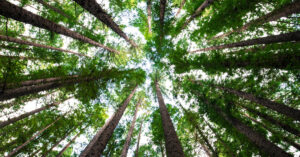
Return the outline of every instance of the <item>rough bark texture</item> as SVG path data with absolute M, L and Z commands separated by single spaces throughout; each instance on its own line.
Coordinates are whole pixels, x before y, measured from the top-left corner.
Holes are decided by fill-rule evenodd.
M 260 122 L 246 114 L 243 115 L 248 118 L 252 121 L 260 125 L 264 128 L 270 132 L 274 135 L 275 133 L 275 135 L 278 134 L 278 133 L 271 128 L 267 126 L 261 122 Z M 281 135 L 281 137 L 284 141 L 288 143 L 297 149 L 300 150 L 300 145 L 291 140 L 285 136 L 283 135 Z
M 60 104 L 60 102 L 56 102 L 51 104 L 50 104 L 40 108 L 34 110 L 21 115 L 20 116 L 9 119 L 6 121 L 1 122 L 0 124 L 0 128 L 2 128 L 6 126 L 16 122 L 23 119 L 35 114 L 40 112 L 46 109 L 56 106 Z
M 104 150 L 107 144 L 120 120 L 124 112 L 127 107 L 137 88 L 137 85 L 132 91 L 131 93 L 116 112 L 115 113 L 106 123 L 98 132 L 84 150 L 80 155 L 80 157 L 91 157 L 100 156 Z
M 250 108 L 243 105 L 238 105 L 241 106 L 243 108 L 244 108 L 250 112 L 255 114 L 264 119 L 275 125 L 276 125 L 282 128 L 282 129 L 287 131 L 299 137 L 300 137 L 300 132 L 296 129 L 293 128 L 288 125 L 281 122 L 266 114 L 255 110 Z
M 200 16 L 202 12 L 214 2 L 214 0 L 205 0 L 197 9 L 186 21 L 183 25 L 181 29 L 182 30 L 186 28 L 190 22 L 194 20 L 196 18 Z
M 148 30 L 150 35 L 152 32 L 152 26 L 151 22 L 152 14 L 151 9 L 152 7 L 151 0 L 147 0 L 147 16 Z
M 61 116 L 59 117 L 54 121 L 38 132 L 24 143 L 15 149 L 6 156 L 4 157 L 11 157 L 15 155 L 16 153 L 27 145 L 32 141 L 38 137 L 40 135 L 46 130 L 53 125 L 59 120 L 62 118 Z
M 296 31 L 296 32 L 287 33 L 278 35 L 274 35 L 260 38 L 247 40 L 242 41 L 234 43 L 217 46 L 214 46 L 206 48 L 196 50 L 189 52 L 192 53 L 203 51 L 208 51 L 221 49 L 237 47 L 242 47 L 255 45 L 266 44 L 270 44 L 274 43 L 285 42 L 300 41 L 300 31 Z
M 277 9 L 267 14 L 252 21 L 246 24 L 240 28 L 235 30 L 230 31 L 221 35 L 213 37 L 212 39 L 221 39 L 234 33 L 240 33 L 246 30 L 251 26 L 256 25 L 260 25 L 271 21 L 275 21 L 281 18 L 282 17 L 286 17 L 294 13 L 299 13 L 300 11 L 300 1 L 295 1 L 290 4 L 289 4 L 282 8 Z
M 76 129 L 77 128 L 74 128 L 70 130 L 64 135 L 66 136 L 63 137 L 58 141 L 46 152 L 41 156 L 44 157 L 48 156 L 49 153 L 57 146 L 70 135 L 70 133 Z
M 15 98 L 26 95 L 37 93 L 41 91 L 43 91 L 57 88 L 83 82 L 86 81 L 96 80 L 98 78 L 88 77 L 84 77 L 86 78 L 75 79 L 65 80 L 56 82 L 52 82 L 38 85 L 34 86 L 26 86 L 18 88 L 10 89 L 4 91 L 3 94 L 0 95 L 0 101 L 7 100 L 13 98 Z
M 81 133 L 81 130 L 77 135 L 72 138 L 70 142 L 69 140 L 69 143 L 60 151 L 56 157 L 61 157 L 63 154 L 67 149 L 68 148 L 69 148 L 72 143 L 78 138 Z
M 184 155 L 182 147 L 180 142 L 178 138 L 174 127 L 167 109 L 162 96 L 157 79 L 155 82 L 156 92 L 159 104 L 161 119 L 162 117 L 162 122 L 165 140 L 165 144 L 167 155 L 169 157 L 184 157 Z
M 75 52 L 68 50 L 63 49 L 50 46 L 46 45 L 44 45 L 28 41 L 15 38 L 7 36 L 1 35 L 0 36 L 0 40 L 5 41 L 16 43 L 24 45 L 27 45 L 37 47 L 58 51 L 70 53 L 78 56 L 82 56 L 89 57 L 87 56 L 86 55 Z M 0 3 L 1 5 L 1 1 Z M 1 6 L 0 8 L 1 10 Z
M 217 88 L 230 93 L 238 96 L 245 99 L 250 101 L 261 105 L 271 109 L 296 120 L 300 121 L 300 110 L 295 109 L 281 103 L 278 103 L 271 100 L 265 98 L 261 98 L 256 96 L 252 94 L 241 91 L 235 90 L 235 89 L 218 86 L 214 86 Z
M 139 131 L 138 140 L 137 141 L 137 145 L 135 153 L 135 157 L 136 157 L 140 156 L 138 155 L 139 151 L 139 147 L 141 136 L 142 130 L 143 122 L 142 120 L 141 125 Z
M 230 124 L 239 132 L 245 136 L 258 147 L 263 151 L 269 154 L 270 156 L 275 157 L 291 157 L 291 155 L 286 152 L 282 149 L 268 140 L 263 136 L 257 132 L 255 131 L 250 127 L 246 125 L 239 120 L 233 117 L 228 115 L 221 110 L 222 109 L 217 106 L 218 105 L 212 104 L 212 106 L 226 121 Z M 204 102 L 207 103 L 209 102 Z
M 135 47 L 139 47 L 134 42 L 127 37 L 127 36 L 113 20 L 106 12 L 106 11 L 102 9 L 100 5 L 95 1 L 97 0 L 73 0 L 80 5 L 89 12 L 93 15 L 99 20 L 109 27 L 120 36 L 123 38 L 133 46 Z
M 138 111 L 139 107 L 142 102 L 142 100 L 140 99 L 136 106 L 136 108 L 133 119 L 131 125 L 130 129 L 127 135 L 126 140 L 123 147 L 121 154 L 121 157 L 127 157 L 128 150 L 130 145 L 131 139 L 134 129 L 135 124 Z
M 42 17 L 32 13 L 20 7 L 10 3 L 4 0 L 0 1 L 0 15 L 2 15 L 6 17 L 14 19 L 21 22 L 28 23 L 34 26 L 38 27 L 43 28 L 56 33 L 65 35 L 70 37 L 90 44 L 99 47 L 103 48 L 111 52 L 118 53 L 120 53 L 119 52 L 113 49 L 103 45 L 76 32 L 72 31 L 65 27 L 55 23 Z

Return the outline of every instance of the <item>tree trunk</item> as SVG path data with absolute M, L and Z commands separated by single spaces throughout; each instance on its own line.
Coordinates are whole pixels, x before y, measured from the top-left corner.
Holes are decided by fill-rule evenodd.
M 250 127 L 246 125 L 239 120 L 233 117 L 228 115 L 224 112 L 222 110 L 220 107 L 214 104 L 211 104 L 211 105 L 221 117 L 222 117 L 237 130 L 237 131 L 245 136 L 259 148 L 264 152 L 268 153 L 270 156 L 277 157 L 291 157 L 291 155 L 286 152 L 282 149 L 268 140 L 263 136 L 257 132 L 255 131 Z M 209 105 L 208 101 L 206 100 L 205 99 L 205 103 Z
M 142 100 L 140 99 L 136 106 L 136 108 L 133 119 L 131 125 L 130 129 L 127 135 L 126 140 L 123 147 L 121 154 L 121 157 L 127 157 L 128 150 L 130 145 L 131 139 L 134 129 L 137 115 L 140 104 L 141 106 Z
M 240 97 L 250 101 L 261 105 L 270 109 L 271 109 L 296 120 L 300 121 L 300 110 L 295 109 L 281 103 L 278 103 L 271 100 L 265 98 L 261 98 L 256 96 L 252 94 L 230 88 L 219 86 L 214 86 L 217 88 L 222 90 Z
M 53 125 L 59 120 L 63 117 L 61 116 L 59 117 L 54 121 L 38 132 L 24 143 L 15 149 L 6 156 L 4 157 L 11 157 L 15 155 L 16 153 L 27 145 L 32 141 L 34 140 L 46 130 Z
M 74 18 L 68 15 L 63 11 L 57 8 L 50 5 L 43 0 L 36 0 L 37 2 L 50 9 L 53 10 L 53 11 L 58 13 L 68 19 L 72 19 Z
M 152 26 L 151 22 L 152 14 L 151 9 L 152 7 L 151 0 L 147 0 L 147 16 L 148 30 L 150 35 L 152 32 Z
M 181 5 L 180 3 L 180 7 L 177 12 L 175 16 L 175 18 L 179 15 L 186 1 L 187 0 L 182 0 Z
M 132 91 L 130 94 L 120 107 L 115 113 L 105 124 L 98 132 L 80 155 L 80 157 L 89 157 L 100 156 L 104 150 L 107 144 L 122 116 L 125 110 L 134 94 L 138 86 L 136 86 Z
M 28 156 L 31 157 L 36 157 L 36 155 L 42 150 L 40 149 L 37 150 Z
M 160 40 L 161 42 L 164 36 L 164 19 L 166 6 L 167 0 L 160 0 L 160 20 L 159 18 L 160 22 L 160 32 L 161 30 L 160 35 Z
M 52 82 L 34 86 L 30 86 L 28 87 L 26 86 L 18 88 L 10 89 L 4 91 L 2 95 L 0 95 L 0 101 L 7 100 L 13 98 L 15 98 L 26 95 L 37 93 L 41 91 L 43 91 L 57 88 L 75 84 L 78 83 L 80 83 L 86 81 L 96 80 L 97 78 L 90 77 L 87 77 L 78 79 L 65 80 L 56 82 Z
M 165 140 L 165 144 L 167 155 L 169 157 L 184 157 L 184 155 L 182 147 L 180 142 L 178 138 L 174 127 L 167 109 L 164 102 L 157 80 L 155 80 L 155 84 L 157 97 L 159 103 L 160 113 L 161 115 L 163 128 Z
M 214 0 L 205 0 L 197 9 L 186 21 L 181 28 L 181 30 L 180 31 L 186 28 L 191 21 L 192 21 L 196 18 L 200 16 L 202 12 L 214 2 Z
M 260 122 L 246 114 L 243 114 L 244 116 L 248 118 L 252 121 L 260 125 L 264 128 L 270 132 L 275 135 L 278 135 L 278 133 L 272 129 L 261 122 Z M 279 136 L 287 143 L 291 145 L 297 149 L 300 150 L 300 146 L 297 142 L 296 144 L 293 140 L 291 140 L 285 136 L 283 135 Z
M 51 147 L 48 151 L 43 154 L 42 153 L 42 157 L 44 157 L 48 156 L 49 153 L 57 146 L 64 140 L 73 132 L 71 131 L 73 131 L 77 128 L 72 128 L 74 129 L 70 129 L 65 135 L 66 136 L 64 136 Z
M 9 119 L 6 121 L 1 122 L 0 124 L 0 128 L 2 128 L 6 126 L 16 122 L 23 119 L 35 114 L 47 109 L 58 105 L 62 102 L 56 102 L 51 104 L 50 104 L 39 108 L 34 110 L 21 115 L 20 116 Z
M 2 15 L 8 18 L 11 18 L 21 22 L 28 23 L 34 26 L 49 30 L 50 31 L 60 34 L 62 34 L 89 44 L 103 48 L 111 52 L 116 53 L 118 54 L 119 52 L 111 48 L 105 46 L 95 41 L 69 29 L 65 27 L 55 23 L 40 16 L 32 13 L 20 7 L 3 0 L 1 1 L 0 2 L 0 15 Z
M 86 55 L 82 54 L 72 51 L 63 49 L 50 46 L 46 45 L 44 45 L 28 41 L 15 38 L 7 36 L 1 35 L 0 36 L 0 40 L 5 41 L 16 43 L 24 45 L 26 45 L 42 48 L 49 49 L 57 51 L 65 52 L 73 54 L 78 56 L 82 56 L 89 57 Z M 0 3 L 1 5 L 1 1 Z M 1 6 L 0 8 L 1 10 Z
M 59 81 L 63 81 L 71 79 L 76 79 L 80 77 L 79 75 L 68 75 L 70 76 L 65 76 L 53 77 L 40 79 L 32 80 L 23 81 L 19 83 L 7 83 L 6 89 L 11 88 L 19 87 L 30 86 L 41 84 L 55 82 Z M 3 84 L 0 84 L 0 86 L 3 86 Z
M 97 0 L 73 0 L 80 5 L 81 5 L 81 7 L 85 9 L 93 15 L 99 20 L 109 27 L 116 33 L 123 38 L 128 42 L 134 47 L 137 48 L 138 46 L 131 40 L 127 37 L 127 36 L 121 29 L 106 12 L 106 11 L 102 9 L 100 5 L 95 1 Z
M 270 44 L 274 43 L 285 42 L 300 41 L 300 31 L 296 31 L 296 32 L 287 33 L 278 35 L 274 35 L 260 38 L 247 40 L 242 41 L 234 43 L 217 46 L 214 46 L 206 48 L 195 50 L 190 52 L 190 53 L 194 53 L 204 51 L 218 50 L 221 49 L 238 47 L 242 47 L 255 45 L 266 44 Z
M 250 112 L 255 114 L 268 121 L 272 124 L 276 125 L 280 127 L 284 130 L 289 132 L 299 137 L 300 137 L 300 132 L 296 129 L 293 128 L 288 125 L 281 122 L 266 114 L 255 110 L 250 108 L 243 105 L 237 105 L 240 106 Z
M 69 140 L 69 143 L 60 151 L 56 157 L 61 157 L 63 154 L 67 149 L 68 148 L 69 148 L 72 143 L 79 137 L 79 134 L 80 136 L 82 132 L 80 131 L 77 135 L 72 138 L 70 142 Z
M 142 120 L 141 125 L 139 131 L 139 133 L 137 143 L 137 147 L 135 153 L 135 157 L 136 157 L 140 156 L 138 155 L 139 151 L 139 147 L 141 136 L 142 130 L 143 122 Z
M 260 25 L 271 21 L 275 21 L 281 18 L 282 17 L 286 17 L 294 13 L 299 13 L 300 11 L 300 1 L 295 1 L 283 7 L 275 10 L 267 14 L 252 21 L 251 21 L 240 28 L 228 32 L 221 35 L 216 36 L 212 38 L 213 40 L 217 39 L 221 39 L 230 35 L 234 33 L 240 33 L 246 30 L 250 27 L 254 25 Z
M 210 150 L 208 150 L 210 149 L 206 147 L 208 146 L 204 144 L 204 142 L 198 139 L 198 135 L 197 132 L 195 132 L 196 140 L 197 141 L 199 142 L 201 146 L 204 150 L 208 157 L 212 157 L 212 154 Z

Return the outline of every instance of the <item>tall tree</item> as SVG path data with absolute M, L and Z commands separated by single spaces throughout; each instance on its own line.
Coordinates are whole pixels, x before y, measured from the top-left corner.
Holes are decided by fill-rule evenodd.
M 46 29 L 50 31 L 52 31 L 56 33 L 65 35 L 70 37 L 90 44 L 95 46 L 100 47 L 114 53 L 119 54 L 119 52 L 118 51 L 108 47 L 78 33 L 68 29 L 65 27 L 55 23 L 42 17 L 32 13 L 20 7 L 10 3 L 8 1 L 4 0 L 5 1 L 0 1 L 0 15 L 2 15 L 8 18 L 11 18 L 21 22 L 28 23 L 34 26 Z
M 99 20 L 109 27 L 120 36 L 123 38 L 133 46 L 136 48 L 139 47 L 133 41 L 128 38 L 128 37 L 120 28 L 113 20 L 110 16 L 110 15 L 106 13 L 106 11 L 95 1 L 97 0 L 73 0 L 80 5 L 89 12 L 93 15 Z
M 62 116 L 59 117 L 54 121 L 41 130 L 39 131 L 33 136 L 24 143 L 23 144 L 19 146 L 11 152 L 6 156 L 4 157 L 11 157 L 13 156 L 19 151 L 27 145 L 34 140 L 39 136 L 50 127 L 54 125 L 56 122 L 62 118 Z
M 152 32 L 152 25 L 151 23 L 152 19 L 151 21 L 152 17 L 152 13 L 151 9 L 152 7 L 152 3 L 151 5 L 152 0 L 147 0 L 147 17 L 148 31 L 150 35 Z
M 63 49 L 61 48 L 57 48 L 52 46 L 40 44 L 24 40 L 18 39 L 19 38 L 15 38 L 8 36 L 0 35 L 0 40 L 5 41 L 16 43 L 24 45 L 27 45 L 37 47 L 53 50 L 64 52 L 65 52 L 79 56 L 83 56 L 87 57 L 89 56 L 80 53 L 68 50 Z
M 242 41 L 234 43 L 217 46 L 207 47 L 209 48 L 204 48 L 192 51 L 189 53 L 194 53 L 204 51 L 209 51 L 223 49 L 227 48 L 242 47 L 256 45 L 265 44 L 269 44 L 282 42 L 286 42 L 299 41 L 300 39 L 300 31 L 296 31 L 296 32 L 285 33 L 283 34 L 275 35 L 259 38 L 247 40 Z
M 202 12 L 214 2 L 214 0 L 205 0 L 195 11 L 185 22 L 181 28 L 179 32 L 187 27 L 189 23 L 195 19 L 196 18 L 200 16 Z
M 139 148 L 142 131 L 143 122 L 145 121 L 142 121 L 140 126 L 138 138 L 137 142 L 137 146 L 135 152 L 135 157 L 138 157 L 139 156 L 138 152 L 139 154 Z
M 136 90 L 138 86 L 136 86 L 131 92 L 130 94 L 115 113 L 105 124 L 97 133 L 94 137 L 86 147 L 80 155 L 80 157 L 87 157 L 100 156 L 104 150 L 108 142 L 120 120 L 122 116 L 130 101 L 136 91 Z
M 155 86 L 157 97 L 159 104 L 160 112 L 162 120 L 164 134 L 165 140 L 165 144 L 167 155 L 169 157 L 184 157 L 184 155 L 182 147 L 180 142 L 178 138 L 174 127 L 167 109 L 162 95 L 160 89 L 157 78 L 155 81 Z
M 271 21 L 275 21 L 281 18 L 282 17 L 286 17 L 294 13 L 299 13 L 300 11 L 300 3 L 299 1 L 295 1 L 281 8 L 275 10 L 265 15 L 247 23 L 243 26 L 237 29 L 229 31 L 229 32 L 213 37 L 212 39 L 221 39 L 230 35 L 234 33 L 240 33 L 246 30 L 252 26 L 256 25 L 260 25 Z
M 133 133 L 136 120 L 137 115 L 139 108 L 140 104 L 141 106 L 142 100 L 143 99 L 140 99 L 136 106 L 136 108 L 133 119 L 131 123 L 130 129 L 127 134 L 126 140 L 123 147 L 121 155 L 121 157 L 127 157 L 128 150 L 130 145 L 131 139 Z

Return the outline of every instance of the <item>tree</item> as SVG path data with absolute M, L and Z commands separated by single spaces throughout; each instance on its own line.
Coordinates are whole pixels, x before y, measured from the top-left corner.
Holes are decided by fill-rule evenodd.
M 136 157 L 140 156 L 138 155 L 139 153 L 139 149 L 140 143 L 139 145 L 142 131 L 143 122 L 145 121 L 142 121 L 140 127 L 139 132 L 137 145 L 135 153 L 135 157 Z
M 82 157 L 90 156 L 101 155 L 101 154 L 105 148 L 109 140 L 113 133 L 113 132 L 122 116 L 126 108 L 134 94 L 138 86 L 135 86 L 133 90 L 132 90 L 130 94 L 115 113 L 106 123 L 97 133 L 88 145 L 80 155 Z
M 135 125 L 136 119 L 140 104 L 142 103 L 142 99 L 140 99 L 136 106 L 136 108 L 133 119 L 131 124 L 130 129 L 128 132 L 125 143 L 122 150 L 121 157 L 126 157 L 127 155 L 130 144 L 131 139 L 133 132 L 133 130 Z
M 162 118 L 163 130 L 164 130 L 165 144 L 167 155 L 168 156 L 174 156 L 183 157 L 184 155 L 183 150 L 181 146 L 180 142 L 177 136 L 176 132 L 169 115 L 163 99 L 159 86 L 157 78 L 155 81 L 155 85 L 158 102 L 159 102 L 160 112 Z

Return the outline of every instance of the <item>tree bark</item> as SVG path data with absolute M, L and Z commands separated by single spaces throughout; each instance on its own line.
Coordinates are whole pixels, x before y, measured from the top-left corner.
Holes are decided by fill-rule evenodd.
M 254 25 L 260 25 L 271 21 L 275 21 L 281 18 L 282 17 L 286 17 L 294 13 L 299 13 L 300 11 L 300 1 L 295 1 L 283 7 L 275 10 L 267 14 L 252 21 L 251 21 L 240 28 L 228 32 L 221 35 L 216 36 L 212 38 L 213 40 L 217 39 L 221 39 L 230 35 L 234 33 L 240 33 L 246 30 L 250 27 Z
M 151 22 L 152 14 L 151 9 L 152 7 L 151 0 L 147 0 L 147 16 L 148 30 L 150 35 L 152 32 L 152 26 Z
M 130 145 L 131 139 L 134 129 L 135 124 L 138 111 L 140 104 L 141 106 L 142 100 L 140 99 L 136 106 L 136 108 L 133 119 L 131 125 L 130 129 L 127 135 L 126 140 L 123 147 L 121 154 L 121 157 L 127 157 L 128 150 Z
M 4 91 L 2 95 L 0 95 L 0 101 L 7 100 L 13 98 L 15 98 L 26 95 L 37 93 L 41 91 L 43 91 L 57 88 L 75 84 L 78 83 L 80 83 L 86 81 L 90 81 L 95 80 L 98 78 L 90 77 L 84 77 L 86 78 L 75 79 L 65 80 L 56 82 L 52 82 L 34 86 L 26 86 L 18 88 L 10 89 Z
M 165 140 L 165 144 L 167 155 L 169 157 L 184 157 L 184 155 L 182 147 L 180 142 L 178 138 L 174 127 L 167 109 L 162 96 L 158 82 L 155 79 L 155 83 L 157 98 L 159 103 L 160 113 L 162 120 L 163 129 L 164 133 Z
M 121 118 L 131 99 L 136 91 L 136 90 L 138 86 L 136 86 L 132 91 L 130 94 L 120 107 L 115 113 L 106 123 L 98 132 L 80 155 L 80 157 L 89 157 L 100 156 L 104 150 L 109 140 L 112 135 L 114 130 L 119 122 Z
M 2 15 L 8 18 L 11 18 L 21 22 L 28 23 L 34 26 L 49 30 L 50 31 L 70 37 L 95 46 L 103 48 L 109 51 L 110 52 L 116 53 L 118 54 L 119 52 L 113 49 L 103 45 L 95 41 L 69 29 L 61 25 L 55 23 L 40 16 L 26 10 L 20 7 L 10 3 L 4 0 L 0 1 L 0 15 Z
M 278 126 L 282 128 L 282 129 L 291 133 L 299 137 L 300 137 L 300 132 L 296 129 L 293 128 L 288 125 L 281 122 L 268 115 L 263 113 L 250 108 L 243 105 L 237 105 L 240 106 L 248 111 L 257 115 L 273 124 Z
M 0 128 L 2 128 L 6 126 L 16 122 L 20 120 L 24 119 L 30 116 L 40 112 L 49 108 L 59 105 L 62 102 L 55 102 L 51 104 L 49 104 L 47 105 L 34 110 L 23 114 L 17 117 L 12 118 L 7 120 L 7 121 L 0 122 Z
M 221 117 L 222 117 L 237 130 L 237 131 L 245 136 L 253 143 L 264 152 L 268 153 L 270 156 L 279 157 L 291 157 L 291 155 L 286 152 L 282 149 L 268 140 L 263 136 L 257 132 L 255 131 L 250 127 L 246 125 L 239 120 L 233 117 L 228 115 L 224 112 L 223 112 L 221 108 L 215 104 L 211 104 L 211 105 Z M 204 103 L 209 104 L 207 100 L 204 101 L 206 102 Z
M 83 56 L 88 57 L 88 56 L 83 54 L 68 50 L 63 49 L 50 46 L 46 45 L 44 45 L 28 41 L 15 38 L 7 36 L 1 35 L 0 36 L 0 40 L 5 41 L 16 43 L 24 45 L 26 45 L 42 48 L 49 49 L 57 51 L 65 52 L 79 56 Z M 1 5 L 1 1 L 0 3 Z M 0 8 L 1 10 L 1 6 Z
M 131 40 L 127 37 L 127 36 L 121 29 L 106 12 L 96 1 L 97 0 L 73 0 L 80 5 L 81 5 L 81 7 L 85 9 L 93 15 L 99 20 L 109 27 L 116 33 L 123 38 L 128 42 L 134 47 L 137 48 L 138 46 Z
M 300 110 L 295 109 L 281 103 L 278 103 L 271 100 L 265 98 L 261 98 L 256 96 L 252 94 L 230 88 L 219 86 L 214 86 L 219 89 L 235 95 L 250 101 L 256 103 L 273 110 L 286 116 L 296 120 L 300 121 Z
M 71 131 L 73 131 L 77 128 L 74 128 L 70 130 L 64 135 L 66 136 L 64 136 L 57 142 L 46 152 L 43 154 L 42 153 L 42 157 L 45 157 L 57 146 L 64 140 L 73 132 Z
M 261 122 L 260 122 L 246 114 L 243 114 L 244 116 L 248 118 L 252 121 L 260 125 L 267 130 L 273 134 L 278 134 L 277 132 L 272 129 Z M 283 135 L 281 135 L 281 137 L 283 140 L 297 149 L 300 150 L 300 145 L 297 143 L 296 143 L 285 136 Z
M 59 117 L 54 121 L 38 132 L 24 143 L 15 149 L 6 156 L 4 157 L 11 157 L 15 155 L 16 153 L 27 145 L 32 141 L 36 139 L 36 137 L 38 137 L 40 135 L 46 130 L 53 125 L 59 120 L 63 117 L 61 116 Z
M 69 140 L 69 143 L 60 151 L 56 157 L 61 157 L 63 154 L 67 149 L 68 148 L 69 148 L 72 143 L 79 137 L 79 134 L 80 136 L 82 132 L 80 131 L 77 135 L 72 138 L 70 142 Z
M 242 41 L 234 43 L 217 46 L 214 46 L 206 48 L 195 50 L 190 52 L 190 53 L 194 53 L 204 51 L 209 51 L 223 49 L 227 48 L 242 47 L 255 45 L 266 44 L 270 44 L 274 43 L 285 42 L 300 41 L 300 31 L 296 31 L 296 32 L 287 33 L 283 34 L 275 35 L 259 38 L 247 40 Z
M 139 131 L 139 133 L 137 143 L 137 147 L 135 153 L 135 157 L 136 157 L 140 156 L 138 155 L 139 151 L 139 147 L 141 136 L 142 130 L 143 122 L 142 120 L 141 125 Z
M 160 23 L 160 32 L 161 30 L 160 35 L 160 40 L 161 42 L 164 36 L 164 19 L 166 6 L 167 0 L 160 0 L 160 19 L 159 17 Z
M 190 22 L 194 20 L 196 18 L 200 16 L 202 12 L 214 2 L 214 0 L 205 0 L 196 10 L 186 21 L 181 28 L 181 30 L 180 31 L 186 28 Z
M 212 157 L 212 153 L 210 149 L 206 147 L 208 146 L 206 145 L 205 145 L 203 141 L 199 140 L 197 136 L 198 136 L 197 132 L 195 132 L 196 140 L 197 141 L 199 142 L 201 146 L 204 150 L 208 157 Z

